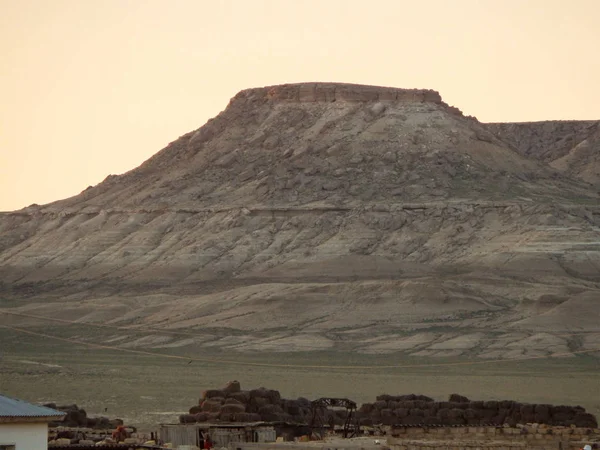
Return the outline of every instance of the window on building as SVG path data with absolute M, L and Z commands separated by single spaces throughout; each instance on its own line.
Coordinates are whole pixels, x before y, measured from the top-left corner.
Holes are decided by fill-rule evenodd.
M 0 450 L 15 450 L 15 445 L 8 445 L 0 444 Z

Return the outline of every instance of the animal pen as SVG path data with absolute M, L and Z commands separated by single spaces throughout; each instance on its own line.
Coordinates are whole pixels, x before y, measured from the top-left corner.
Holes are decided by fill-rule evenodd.
M 216 424 L 198 423 L 190 424 L 161 424 L 159 430 L 159 439 L 164 443 L 171 443 L 173 447 L 191 445 L 202 448 L 201 443 L 206 435 L 210 436 L 213 446 L 217 448 L 226 447 L 230 447 L 230 444 L 240 442 L 251 442 L 264 443 L 276 441 L 276 432 L 274 427 L 261 423 Z

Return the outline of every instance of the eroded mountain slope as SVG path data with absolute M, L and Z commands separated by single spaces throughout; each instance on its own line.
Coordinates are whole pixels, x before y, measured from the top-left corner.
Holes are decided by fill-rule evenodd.
M 600 268 L 600 212 L 596 190 L 518 153 L 480 123 L 443 103 L 436 92 L 316 83 L 246 90 L 234 97 L 227 109 L 200 129 L 179 138 L 140 167 L 120 176 L 113 176 L 73 198 L 0 215 L 0 261 L 1 293 L 13 316 L 0 316 L 3 323 L 40 323 L 33 315 L 121 328 L 109 342 L 133 347 L 198 346 L 246 351 L 331 349 L 370 352 L 403 351 L 413 355 L 434 356 L 476 355 L 489 358 L 570 354 L 600 348 L 598 329 Z
M 600 185 L 600 121 L 547 121 L 545 122 L 515 123 L 496 123 L 486 124 L 487 128 L 495 135 L 512 146 L 515 150 L 524 155 L 545 162 L 558 171 L 562 173 L 595 185 Z

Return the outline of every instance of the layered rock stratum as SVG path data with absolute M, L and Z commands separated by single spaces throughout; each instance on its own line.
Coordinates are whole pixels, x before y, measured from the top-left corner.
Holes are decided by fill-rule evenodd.
M 0 314 L 1 323 L 39 325 L 35 316 L 98 326 L 120 327 L 109 342 L 131 348 L 199 347 L 237 351 L 350 351 L 368 353 L 400 352 L 418 356 L 476 356 L 482 358 L 512 358 L 600 354 L 600 297 L 600 210 L 598 206 L 598 122 L 555 122 L 524 124 L 484 124 L 445 104 L 437 92 L 330 83 L 306 83 L 244 90 L 235 96 L 224 111 L 199 129 L 180 137 L 133 171 L 112 177 L 72 198 L 0 215 L 0 308 L 15 315 Z

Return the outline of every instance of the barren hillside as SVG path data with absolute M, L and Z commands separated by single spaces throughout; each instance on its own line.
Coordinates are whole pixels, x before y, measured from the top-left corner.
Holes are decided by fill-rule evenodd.
M 545 122 L 517 123 L 498 123 L 486 124 L 487 128 L 499 138 L 512 145 L 514 149 L 525 156 L 535 158 L 548 164 L 559 172 L 595 185 L 600 187 L 600 121 L 547 121 Z
M 369 353 L 396 352 L 425 356 L 475 355 L 484 358 L 566 355 L 600 349 L 597 318 L 600 314 L 600 211 L 597 192 L 568 157 L 574 151 L 535 139 L 537 131 L 515 132 L 515 128 L 482 124 L 443 103 L 437 92 L 339 84 L 311 83 L 252 89 L 238 93 L 222 113 L 197 130 L 180 137 L 135 170 L 110 178 L 73 198 L 0 215 L 0 307 L 7 311 L 95 324 L 138 328 L 138 332 L 120 330 L 110 339 L 111 345 L 150 348 L 191 346 L 245 351 L 348 350 Z M 0 323 L 39 325 L 32 317 L 0 315 Z M 583 140 L 597 135 L 581 124 Z M 187 337 L 163 331 L 186 331 Z

